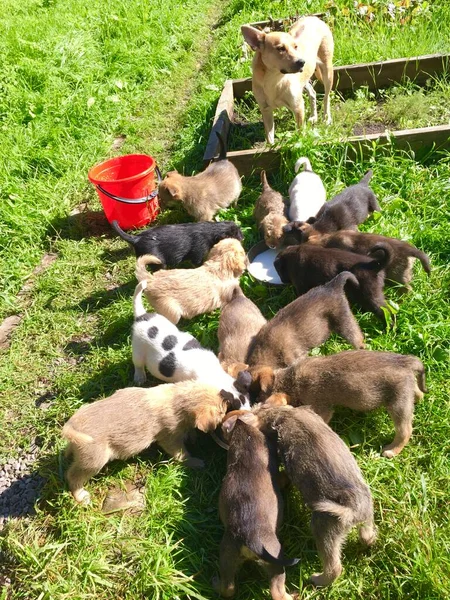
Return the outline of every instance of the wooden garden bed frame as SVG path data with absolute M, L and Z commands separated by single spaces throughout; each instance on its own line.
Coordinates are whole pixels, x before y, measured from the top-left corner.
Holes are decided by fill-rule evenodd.
M 335 67 L 333 89 L 344 93 L 353 91 L 362 86 L 375 90 L 388 87 L 403 80 L 408 79 L 419 85 L 425 85 L 429 79 L 447 73 L 450 66 L 450 54 L 435 54 L 376 62 Z M 450 124 L 406 130 L 398 130 L 359 136 L 349 137 L 341 141 L 350 145 L 359 156 L 364 155 L 370 150 L 374 141 L 382 145 L 393 142 L 398 149 L 410 149 L 416 152 L 423 149 L 434 147 L 438 149 L 450 148 Z M 235 99 L 241 99 L 247 91 L 251 91 L 252 85 L 251 78 L 226 81 L 218 103 L 211 131 L 204 156 L 204 161 L 206 165 L 220 152 L 216 132 L 220 133 L 226 138 L 233 121 Z M 235 165 L 241 175 L 248 176 L 256 169 L 263 168 L 270 172 L 280 168 L 280 153 L 274 148 L 252 149 L 247 150 L 231 151 L 226 155 Z M 318 80 L 315 88 L 320 92 L 324 89 Z M 292 128 L 296 127 L 293 120 Z

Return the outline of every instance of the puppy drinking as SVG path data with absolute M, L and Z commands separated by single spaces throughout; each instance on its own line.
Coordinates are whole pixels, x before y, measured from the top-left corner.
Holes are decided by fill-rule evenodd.
M 110 461 L 116 459 L 124 460 L 144 450 L 153 443 L 157 443 L 169 455 L 191 467 L 203 467 L 203 461 L 190 455 L 183 444 L 187 433 L 196 428 L 206 432 L 211 432 L 221 423 L 228 407 L 218 388 L 197 382 L 189 381 L 175 384 L 165 384 L 146 389 L 132 387 L 119 390 L 109 397 L 81 407 L 64 425 L 61 435 L 68 441 L 67 456 L 72 456 L 72 463 L 66 475 L 70 490 L 77 502 L 86 503 L 90 502 L 90 495 L 83 487 L 89 478 L 96 474 Z
M 320 177 L 312 171 L 311 162 L 305 157 L 300 157 L 295 164 L 295 173 L 297 173 L 289 188 L 289 197 L 290 201 L 289 210 L 289 217 L 290 221 L 307 221 L 310 217 L 315 217 L 326 201 L 326 191 Z M 298 172 L 303 165 L 304 169 Z
M 112 226 L 120 236 L 132 246 L 137 258 L 146 254 L 151 254 L 160 260 L 160 266 L 164 267 L 177 265 L 183 261 L 189 261 L 195 266 L 200 266 L 206 255 L 214 245 L 223 239 L 232 238 L 242 241 L 243 235 L 238 225 L 231 221 L 173 224 L 156 226 L 135 235 L 130 235 L 121 229 L 117 221 L 113 221 Z
M 282 240 L 283 234 L 283 227 L 289 222 L 285 216 L 286 207 L 282 195 L 274 190 L 268 183 L 265 171 L 261 170 L 261 180 L 263 187 L 262 193 L 256 202 L 253 215 L 259 227 L 262 231 L 266 245 L 270 248 L 275 248 L 279 246 Z
M 270 579 L 270 587 L 271 595 L 274 600 L 293 600 L 291 595 L 286 592 L 284 567 L 295 565 L 299 560 L 284 558 L 277 532 L 282 520 L 283 502 L 278 480 L 279 473 L 278 468 L 276 442 L 270 440 L 259 430 L 244 422 L 240 417 L 253 414 L 242 411 L 233 411 L 223 425 L 224 434 L 229 440 L 227 471 L 222 484 L 219 500 L 219 514 L 225 530 L 220 547 L 220 579 L 215 582 L 216 591 L 226 598 L 233 596 L 235 591 L 235 577 L 239 568 L 244 561 L 251 559 L 261 561 Z
M 246 254 L 240 242 L 234 239 L 224 239 L 216 244 L 211 250 L 204 264 L 196 269 L 179 269 L 167 271 L 161 270 L 153 274 L 146 271 L 145 264 L 159 264 L 159 259 L 148 254 L 138 258 L 135 271 L 138 281 L 147 280 L 146 297 L 156 311 L 175 324 L 182 318 L 191 318 L 199 314 L 212 311 L 222 306 L 232 298 L 234 289 L 239 283 L 239 278 L 247 267 L 248 261 Z
M 364 342 L 363 335 L 352 313 L 344 292 L 344 285 L 350 280 L 356 288 L 359 284 L 355 276 L 348 272 L 342 272 L 328 283 L 314 288 L 279 311 L 267 324 L 263 326 L 250 345 L 248 355 L 245 361 L 251 366 L 264 365 L 276 368 L 289 366 L 297 360 L 306 356 L 309 350 L 320 345 L 326 341 L 332 332 L 340 333 L 354 348 L 364 348 Z
M 166 177 L 159 185 L 158 192 L 160 207 L 163 209 L 182 204 L 185 210 L 198 221 L 211 221 L 216 213 L 221 209 L 227 208 L 231 204 L 236 203 L 242 189 L 242 185 L 239 174 L 236 168 L 226 157 L 226 148 L 222 136 L 218 133 L 221 150 L 218 160 L 210 164 L 203 172 L 191 177 L 181 175 L 176 171 L 169 172 Z
M 273 370 L 269 368 L 262 368 L 252 374 L 258 381 L 264 397 L 275 392 L 283 392 L 289 395 L 291 405 L 308 405 L 328 423 L 332 417 L 335 406 L 342 406 L 360 411 L 369 411 L 384 406 L 392 418 L 395 428 L 395 439 L 382 449 L 383 456 L 390 458 L 400 453 L 411 437 L 414 405 L 426 391 L 424 366 L 418 357 L 385 352 L 357 350 L 342 352 L 328 356 L 306 358 L 285 369 Z
M 353 526 L 359 525 L 359 539 L 367 546 L 373 544 L 376 538 L 373 516 L 373 503 L 370 491 L 354 458 L 345 444 L 318 415 L 308 407 L 294 408 L 290 406 L 273 408 L 259 408 L 248 421 L 276 440 L 288 477 L 301 493 L 305 503 L 312 510 L 311 527 L 323 569 L 322 573 L 312 574 L 311 581 L 317 586 L 325 586 L 330 584 L 342 573 L 341 548 Z
M 288 33 L 278 32 L 265 33 L 248 25 L 241 26 L 241 30 L 245 40 L 255 52 L 252 64 L 252 90 L 262 113 L 267 143 L 274 144 L 274 123 L 273 110 L 284 106 L 293 112 L 298 129 L 302 129 L 304 122 L 304 108 L 303 89 L 307 90 L 311 105 L 311 122 L 317 121 L 316 94 L 309 80 L 315 72 L 322 81 L 325 89 L 324 104 L 324 114 L 327 124 L 331 123 L 329 94 L 333 83 L 333 68 L 332 64 L 334 47 L 333 37 L 330 29 L 325 23 L 316 17 L 305 17 L 297 21 Z
M 233 394 L 234 398 L 245 408 L 250 408 L 247 392 L 242 393 L 242 381 L 236 382 L 239 389 L 236 388 L 234 378 L 223 370 L 218 359 L 213 352 L 202 347 L 200 343 L 189 333 L 180 331 L 176 326 L 163 316 L 156 313 L 146 313 L 142 301 L 142 293 L 148 282 L 144 280 L 138 284 L 135 291 L 133 304 L 135 321 L 133 327 L 132 339 L 133 361 L 135 367 L 134 382 L 139 385 L 145 384 L 146 378 L 145 367 L 155 377 L 169 383 L 190 380 L 195 380 L 207 384 L 214 385 Z

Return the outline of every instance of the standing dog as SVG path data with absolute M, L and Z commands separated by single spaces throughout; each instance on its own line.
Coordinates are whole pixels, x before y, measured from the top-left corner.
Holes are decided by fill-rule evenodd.
M 265 242 L 268 247 L 273 249 L 279 246 L 282 240 L 283 234 L 283 228 L 288 222 L 285 215 L 286 207 L 282 195 L 274 190 L 268 183 L 265 170 L 261 170 L 261 180 L 263 188 L 262 192 L 255 205 L 253 215 L 259 227 L 263 233 Z
M 289 197 L 290 201 L 289 212 L 289 217 L 290 221 L 307 221 L 310 217 L 315 217 L 326 201 L 326 191 L 320 177 L 315 173 L 312 170 L 310 161 L 305 157 L 300 157 L 295 164 L 295 173 L 297 173 L 289 188 Z M 304 169 L 299 174 L 299 169 L 304 165 Z
M 204 264 L 196 269 L 176 269 L 168 271 L 161 270 L 151 275 L 145 268 L 145 264 L 160 264 L 160 260 L 151 255 L 145 255 L 137 259 L 136 268 L 136 278 L 140 281 L 147 280 L 146 297 L 155 310 L 175 324 L 183 317 L 190 318 L 203 313 L 212 311 L 220 307 L 231 299 L 235 288 L 239 283 L 239 278 L 247 267 L 248 260 L 241 243 L 234 239 L 225 239 L 216 244 L 211 250 Z
M 312 289 L 279 311 L 267 324 L 263 326 L 250 345 L 246 361 L 250 366 L 265 365 L 275 368 L 286 367 L 292 364 L 297 360 L 306 356 L 309 350 L 320 345 L 327 340 L 332 332 L 336 332 L 343 336 L 353 347 L 359 349 L 364 347 L 364 340 L 363 335 L 355 318 L 352 313 L 343 289 L 345 284 L 350 280 L 354 286 L 358 287 L 358 282 L 355 276 L 345 271 L 326 284 Z
M 264 561 L 263 565 L 270 579 L 270 589 L 273 600 L 293 600 L 292 596 L 286 593 L 284 567 L 295 565 L 299 559 L 285 559 L 276 533 L 282 521 L 283 502 L 278 479 L 279 475 L 276 444 L 257 429 L 237 418 L 242 411 L 230 412 L 230 418 L 224 421 L 222 428 L 229 440 L 229 445 L 226 474 L 222 484 L 219 500 L 219 514 L 225 530 L 220 547 L 220 580 L 214 582 L 215 589 L 223 596 L 228 598 L 234 595 L 236 573 L 243 562 L 250 559 Z
M 169 172 L 166 177 L 159 185 L 158 192 L 160 207 L 163 209 L 182 204 L 187 212 L 198 221 L 211 221 L 216 213 L 221 209 L 227 208 L 231 203 L 236 203 L 242 189 L 242 185 L 239 174 L 236 168 L 226 157 L 226 148 L 222 137 L 217 133 L 220 142 L 221 150 L 218 160 L 210 164 L 203 172 L 191 177 L 181 175 L 176 171 Z
M 273 110 L 285 106 L 294 113 L 297 126 L 301 129 L 304 123 L 304 109 L 303 88 L 308 92 L 311 104 L 311 122 L 317 121 L 316 94 L 309 80 L 315 72 L 322 81 L 325 89 L 324 106 L 324 114 L 327 124 L 331 123 L 329 94 L 333 83 L 333 58 L 334 44 L 331 31 L 325 23 L 316 17 L 304 17 L 297 22 L 288 33 L 278 32 L 265 33 L 247 25 L 240 27 L 244 38 L 255 52 L 252 65 L 252 87 L 254 95 L 262 113 L 267 142 L 274 144 L 274 125 Z

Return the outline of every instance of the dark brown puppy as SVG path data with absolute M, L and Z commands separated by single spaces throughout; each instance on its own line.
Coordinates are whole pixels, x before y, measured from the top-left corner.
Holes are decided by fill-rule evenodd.
M 278 392 L 288 394 L 292 405 L 308 405 L 328 423 L 332 417 L 335 406 L 342 406 L 360 411 L 369 411 L 384 406 L 392 418 L 395 428 L 395 439 L 382 449 L 383 456 L 390 458 L 400 453 L 411 437 L 414 405 L 426 392 L 424 366 L 418 357 L 393 353 L 358 350 L 342 352 L 328 356 L 306 358 L 285 369 L 273 370 L 267 367 L 251 370 L 252 376 L 263 393 L 263 397 Z
M 332 332 L 336 332 L 346 339 L 355 348 L 364 348 L 364 340 L 363 335 L 352 313 L 343 289 L 348 280 L 358 287 L 358 280 L 349 272 L 342 272 L 328 283 L 314 288 L 279 311 L 259 332 L 255 337 L 250 346 L 246 362 L 251 366 L 260 365 L 267 365 L 275 368 L 289 366 L 297 360 L 306 356 L 309 350 L 320 345 L 326 341 Z
M 353 526 L 361 524 L 358 537 L 366 545 L 370 545 L 376 540 L 376 532 L 373 521 L 373 504 L 370 491 L 354 458 L 345 444 L 318 415 L 308 407 L 294 408 L 290 406 L 273 408 L 258 407 L 247 421 L 257 426 L 267 435 L 275 438 L 289 479 L 300 491 L 307 506 L 312 510 L 311 527 L 323 569 L 322 573 L 315 574 L 310 578 L 315 585 L 324 586 L 331 584 L 341 573 L 342 567 L 340 558 L 341 548 L 349 532 Z
M 214 587 L 223 597 L 232 597 L 235 591 L 235 577 L 240 566 L 246 559 L 261 560 L 270 579 L 270 590 L 273 600 L 292 600 L 292 596 L 286 592 L 284 567 L 295 565 L 299 559 L 284 559 L 282 548 L 277 536 L 277 531 L 282 521 L 283 503 L 278 481 L 277 449 L 274 441 L 270 442 L 262 432 L 243 421 L 239 417 L 253 416 L 251 412 L 235 411 L 224 422 L 222 427 L 229 442 L 226 476 L 223 481 L 219 499 L 219 512 L 225 531 L 220 547 L 220 580 L 214 581 Z
M 283 237 L 283 227 L 289 222 L 285 215 L 286 209 L 283 197 L 280 193 L 274 190 L 268 183 L 265 171 L 261 170 L 261 180 L 263 188 L 262 193 L 257 200 L 255 206 L 253 214 L 260 230 L 262 231 L 266 245 L 270 248 L 275 248 L 279 246 Z
M 412 278 L 412 268 L 415 258 L 419 259 L 426 273 L 429 274 L 431 270 L 429 257 L 425 253 L 414 246 L 404 241 L 398 239 L 370 233 L 363 233 L 358 231 L 344 230 L 329 234 L 321 235 L 314 235 L 308 238 L 308 243 L 328 248 L 337 248 L 360 254 L 367 254 L 377 243 L 388 243 L 392 250 L 392 255 L 390 263 L 386 268 L 386 279 L 402 284 L 404 287 L 404 291 L 409 291 Z
M 239 286 L 237 286 L 230 301 L 223 308 L 221 312 L 218 329 L 219 349 L 218 357 L 222 365 L 225 369 L 234 363 L 245 363 L 249 347 L 254 338 L 267 321 L 254 303 L 246 297 Z
M 378 317 L 383 318 L 382 306 L 387 306 L 383 292 L 385 276 L 385 268 L 390 264 L 392 248 L 387 244 L 377 244 L 372 248 L 370 256 L 357 254 L 343 250 L 332 248 L 325 248 L 307 243 L 296 246 L 290 246 L 278 254 L 274 264 L 283 283 L 292 283 L 296 289 L 298 295 L 304 294 L 313 287 L 324 284 L 332 279 L 342 271 L 349 271 L 355 275 L 359 284 L 358 288 L 351 284 L 345 290 L 351 302 L 357 303 L 364 309 L 375 313 Z

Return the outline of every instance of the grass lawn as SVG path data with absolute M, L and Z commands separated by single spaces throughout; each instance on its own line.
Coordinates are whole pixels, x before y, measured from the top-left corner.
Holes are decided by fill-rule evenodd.
M 83 203 L 91 212 L 101 209 L 86 172 L 93 163 L 118 153 L 148 152 L 166 169 L 175 166 L 189 173 L 199 168 L 215 107 L 224 79 L 250 75 L 250 60 L 243 60 L 239 25 L 273 16 L 327 10 L 336 41 L 336 65 L 450 51 L 450 6 L 444 2 L 399 2 L 392 18 L 385 0 L 373 1 L 374 20 L 352 2 L 211 0 L 148 3 L 141 0 L 31 0 L 6 1 L 0 26 L 0 139 L 2 147 L 0 174 L 0 237 L 1 317 L 19 313 L 23 318 L 13 334 L 10 348 L 0 354 L 0 463 L 27 451 L 34 440 L 40 445 L 36 469 L 48 479 L 34 517 L 10 519 L 0 532 L 0 600 L 63 600 L 215 598 L 209 582 L 216 571 L 222 530 L 217 513 L 218 494 L 226 463 L 226 453 L 205 436 L 198 436 L 194 455 L 207 459 L 205 471 L 193 471 L 176 464 L 155 448 L 125 463 L 114 462 L 88 483 L 94 504 L 87 509 L 75 506 L 62 481 L 60 427 L 79 406 L 132 384 L 130 337 L 134 261 L 129 249 L 95 218 L 67 217 L 71 210 Z M 416 409 L 413 439 L 395 460 L 380 459 L 379 450 L 393 434 L 392 421 L 384 411 L 365 415 L 339 410 L 331 424 L 350 446 L 373 492 L 379 539 L 370 553 L 361 551 L 354 531 L 343 552 L 344 575 L 328 590 L 316 590 L 306 581 L 320 566 L 309 528 L 309 515 L 295 493 L 289 493 L 281 537 L 288 555 L 301 557 L 301 564 L 288 570 L 288 590 L 300 590 L 301 598 L 396 599 L 437 600 L 450 598 L 449 453 L 450 300 L 450 153 L 438 153 L 419 160 L 405 153 L 375 151 L 364 163 L 352 160 L 344 146 L 324 147 L 316 143 L 327 133 L 322 127 L 301 137 L 295 133 L 283 142 L 283 168 L 270 182 L 286 194 L 296 157 L 307 154 L 331 197 L 373 167 L 373 186 L 383 211 L 365 223 L 363 229 L 409 240 L 431 256 L 433 270 L 429 279 L 416 264 L 413 291 L 400 302 L 394 290 L 387 292 L 397 314 L 386 330 L 369 314 L 356 314 L 371 349 L 415 354 L 425 362 L 429 392 Z M 145 489 L 145 510 L 139 514 L 100 512 L 107 490 L 131 482 Z M 237 207 L 220 215 L 241 222 L 248 248 L 259 238 L 251 214 L 260 189 L 258 178 L 247 179 Z M 294 298 L 293 290 L 261 286 L 245 275 L 240 282 L 268 318 Z M 256 566 L 246 565 L 239 575 L 237 600 L 270 598 L 265 579 Z M 218 312 L 181 324 L 205 345 L 217 350 Z M 22 294 L 17 294 L 45 253 L 57 254 L 49 268 L 33 275 L 33 285 Z M 319 349 L 322 354 L 348 348 L 337 336 Z M 158 222 L 179 222 L 185 215 L 168 212 Z

